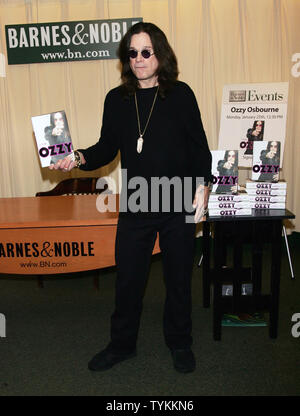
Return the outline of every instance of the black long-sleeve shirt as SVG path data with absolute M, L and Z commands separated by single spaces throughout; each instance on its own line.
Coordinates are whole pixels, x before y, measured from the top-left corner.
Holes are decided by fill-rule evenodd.
M 203 177 L 205 181 L 211 181 L 211 156 L 202 123 L 200 113 L 194 93 L 187 84 L 177 81 L 175 85 L 163 98 L 158 94 L 148 126 L 144 135 L 143 151 L 137 154 L 137 140 L 139 136 L 137 116 L 134 96 L 126 97 L 122 95 L 120 87 L 112 89 L 107 95 L 105 100 L 100 140 L 96 144 L 84 150 L 80 149 L 87 163 L 81 166 L 81 170 L 93 170 L 105 165 L 112 161 L 120 149 L 121 167 L 127 170 L 127 181 L 135 177 L 143 177 L 150 184 L 151 178 L 178 178 L 193 177 L 195 186 L 195 177 Z M 140 118 L 141 130 L 143 131 L 150 112 L 157 87 L 140 89 L 136 93 Z

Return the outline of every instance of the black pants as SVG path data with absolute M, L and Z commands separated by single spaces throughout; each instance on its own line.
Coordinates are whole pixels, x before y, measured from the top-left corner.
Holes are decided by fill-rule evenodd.
M 192 343 L 191 300 L 191 282 L 194 254 L 195 232 L 195 224 L 185 222 L 185 216 L 180 214 L 164 214 L 154 218 L 125 217 L 119 218 L 116 241 L 116 259 L 117 269 L 115 310 L 111 318 L 111 341 L 109 348 L 115 352 L 132 352 L 136 347 L 145 287 L 147 281 L 154 243 L 158 232 L 163 262 L 164 277 L 166 288 L 166 297 L 164 309 L 163 325 L 165 340 L 168 347 L 172 349 L 189 347 Z

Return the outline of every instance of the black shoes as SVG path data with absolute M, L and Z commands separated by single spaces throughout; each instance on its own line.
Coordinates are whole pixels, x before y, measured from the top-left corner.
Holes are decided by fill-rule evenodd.
M 102 371 L 110 369 L 112 367 L 116 364 L 125 360 L 132 358 L 136 356 L 136 351 L 133 352 L 128 354 L 119 354 L 113 353 L 106 348 L 102 351 L 95 355 L 92 359 L 88 364 L 88 368 L 93 371 Z
M 188 349 L 177 349 L 171 350 L 171 352 L 173 360 L 174 367 L 178 372 L 185 373 L 193 372 L 195 370 L 196 364 L 195 358 L 193 353 L 191 349 L 187 348 Z
M 103 371 L 107 370 L 111 368 L 116 364 L 128 359 L 132 358 L 136 356 L 136 350 L 131 353 L 123 354 L 117 354 L 112 352 L 106 348 L 102 351 L 95 355 L 88 364 L 88 368 L 93 371 Z M 196 364 L 194 355 L 191 349 L 187 348 L 188 349 L 177 349 L 171 350 L 173 361 L 174 367 L 178 372 L 185 373 L 193 372 L 195 370 Z

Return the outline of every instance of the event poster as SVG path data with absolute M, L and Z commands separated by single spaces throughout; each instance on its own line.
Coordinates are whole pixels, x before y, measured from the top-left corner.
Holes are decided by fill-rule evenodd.
M 281 141 L 281 155 L 284 155 L 284 148 L 286 129 L 287 106 L 288 100 L 288 82 L 282 82 L 278 83 L 238 84 L 224 86 L 223 91 L 222 106 L 218 149 L 239 149 L 239 167 L 252 167 L 253 151 L 253 143 L 259 141 Z M 281 156 L 280 166 L 281 168 L 283 159 Z

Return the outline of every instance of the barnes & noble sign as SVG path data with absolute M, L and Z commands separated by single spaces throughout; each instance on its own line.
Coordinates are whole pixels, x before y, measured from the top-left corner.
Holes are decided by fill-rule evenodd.
M 123 19 L 96 20 L 86 21 L 63 22 L 17 25 L 5 25 L 8 65 L 17 64 L 45 63 L 56 62 L 111 59 L 117 59 L 116 53 L 120 40 L 130 27 L 136 23 L 142 21 L 142 18 L 127 18 Z
M 95 267 L 94 262 L 91 258 L 95 257 L 95 241 L 55 241 L 25 242 L 21 242 L 8 242 L 4 243 L 0 242 L 0 264 L 2 268 L 5 266 L 26 274 L 46 273 L 61 273 L 71 271 L 77 271 L 78 267 L 74 263 L 76 257 L 82 266 L 85 263 L 90 264 L 91 268 Z M 69 270 L 75 267 L 75 270 Z M 84 267 L 86 270 L 88 267 Z

